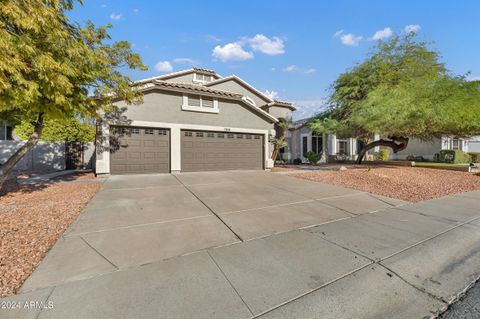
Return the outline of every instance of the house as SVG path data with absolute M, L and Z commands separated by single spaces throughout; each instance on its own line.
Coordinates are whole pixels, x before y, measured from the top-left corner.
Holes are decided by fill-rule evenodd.
M 144 95 L 142 105 L 128 105 L 123 101 L 116 101 L 117 112 L 105 114 L 98 127 L 96 163 L 96 171 L 100 174 L 153 173 L 256 169 L 267 169 L 273 167 L 273 161 L 270 159 L 273 147 L 270 141 L 276 135 L 277 123 L 281 120 L 290 120 L 295 109 L 291 103 L 272 99 L 242 79 L 234 75 L 223 77 L 214 71 L 200 68 L 193 68 L 139 81 L 140 89 Z
M 334 161 L 336 156 L 341 154 L 345 155 L 347 160 L 354 160 L 357 158 L 358 152 L 363 146 L 363 142 L 361 139 L 351 138 L 339 138 L 334 134 L 315 134 L 308 125 L 309 121 L 313 118 L 307 118 L 292 122 L 293 124 L 289 131 L 287 142 L 288 142 L 288 146 L 282 154 L 281 159 L 287 162 L 291 162 L 295 159 L 299 159 L 304 163 L 309 162 L 304 155 L 308 152 L 320 153 L 323 154 L 322 158 L 320 162 Z M 376 147 L 371 152 L 377 152 L 380 148 Z
M 308 123 L 312 118 L 307 118 L 293 122 L 293 126 L 289 129 L 288 140 L 288 146 L 281 155 L 281 159 L 287 162 L 291 162 L 295 159 L 300 159 L 306 163 L 305 154 L 310 151 L 323 154 L 321 162 L 334 161 L 337 155 L 344 154 L 348 160 L 357 160 L 359 150 L 363 147 L 364 143 L 361 139 L 351 138 L 339 138 L 334 134 L 325 134 L 317 135 L 309 128 Z M 433 160 L 438 153 L 442 150 L 450 149 L 468 152 L 480 152 L 480 136 L 466 139 L 445 136 L 428 142 L 415 139 L 410 139 L 409 143 L 406 149 L 395 154 L 390 153 L 390 159 L 395 160 L 405 160 L 410 155 L 417 156 L 421 156 L 426 159 Z M 379 151 L 381 147 L 376 147 L 368 153 L 373 154 Z M 379 138 L 378 134 L 375 139 Z

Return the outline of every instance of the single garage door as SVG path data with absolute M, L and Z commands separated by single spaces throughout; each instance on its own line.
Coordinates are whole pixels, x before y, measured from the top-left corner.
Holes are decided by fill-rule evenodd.
M 249 134 L 197 131 L 183 130 L 181 136 L 181 170 L 186 172 L 199 171 L 240 170 L 263 169 L 263 135 Z
M 111 147 L 110 162 L 110 170 L 112 174 L 147 173 L 170 173 L 170 154 L 170 137 L 169 130 L 165 129 L 134 127 L 112 127 L 110 143 Z

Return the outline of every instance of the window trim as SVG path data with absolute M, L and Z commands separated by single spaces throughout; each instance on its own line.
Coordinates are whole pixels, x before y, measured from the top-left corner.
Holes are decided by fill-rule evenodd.
M 203 84 L 211 82 L 213 77 L 211 76 L 213 75 L 209 75 L 201 73 L 197 73 L 195 72 L 193 76 L 193 80 L 191 80 L 195 83 L 201 83 Z M 198 79 L 198 76 L 201 75 L 203 79 L 202 80 Z M 211 79 L 209 80 L 204 80 L 205 77 L 209 77 Z
M 183 94 L 182 105 L 182 110 L 186 111 L 190 111 L 207 113 L 211 113 L 218 114 L 219 112 L 218 103 L 218 99 L 214 98 L 213 99 L 213 107 L 203 107 L 203 104 L 202 95 L 198 95 L 200 99 L 200 106 L 190 106 L 188 103 L 188 94 Z

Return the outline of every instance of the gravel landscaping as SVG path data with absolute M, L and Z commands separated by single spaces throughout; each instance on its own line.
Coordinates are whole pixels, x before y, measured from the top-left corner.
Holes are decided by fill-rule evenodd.
M 63 179 L 57 178 L 56 183 L 47 185 L 18 185 L 14 179 L 10 180 L 0 197 L 0 297 L 8 296 L 16 293 L 23 283 L 34 270 L 57 240 L 74 220 L 99 189 L 102 184 L 97 180 L 93 179 L 93 174 L 80 174 L 73 176 L 67 176 Z M 75 182 L 76 179 L 82 179 L 82 182 Z
M 413 167 L 400 167 L 388 166 L 368 168 L 364 167 L 362 168 L 356 167 L 351 169 L 347 166 L 347 170 L 336 170 L 320 171 L 291 174 L 291 176 L 304 179 L 346 187 L 398 199 L 414 202 L 431 199 L 457 193 L 480 189 L 480 176 L 466 172 L 453 171 Z

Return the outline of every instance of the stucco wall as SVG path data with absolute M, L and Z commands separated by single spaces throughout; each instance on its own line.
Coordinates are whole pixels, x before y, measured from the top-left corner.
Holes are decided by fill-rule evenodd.
M 433 159 L 435 153 L 438 153 L 441 149 L 441 139 L 435 139 L 432 141 L 423 141 L 416 139 L 411 138 L 406 149 L 395 154 L 391 153 L 390 158 L 393 159 L 405 159 L 409 155 L 423 156 L 424 158 Z
M 292 115 L 293 113 L 291 109 L 283 107 L 282 107 L 273 106 L 268 109 L 268 113 L 277 118 L 277 119 L 281 119 L 282 118 L 288 121 L 292 120 Z
M 169 79 L 165 79 L 166 82 L 179 83 L 184 83 L 193 84 L 193 81 L 194 73 L 188 73 L 190 74 L 180 75 Z
M 230 81 L 223 82 L 209 86 L 209 87 L 230 92 L 241 94 L 245 96 L 249 96 L 251 98 L 255 101 L 257 107 L 260 107 L 270 102 L 271 101 L 269 101 L 258 94 L 248 89 L 234 80 L 228 80 Z
M 222 100 L 218 100 L 219 114 L 188 111 L 181 110 L 182 102 L 182 93 L 162 92 L 158 91 L 145 94 L 141 105 L 133 105 L 127 106 L 123 101 L 115 104 L 121 108 L 126 107 L 126 111 L 122 115 L 126 116 L 128 120 L 190 124 L 229 127 L 236 127 L 260 129 L 273 129 L 273 124 L 260 117 L 241 102 Z

